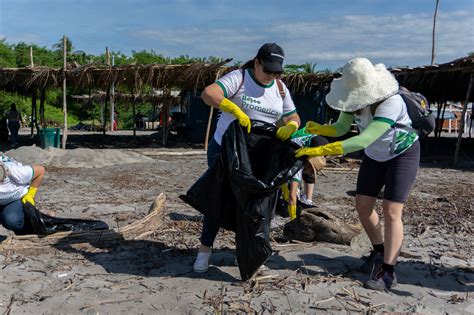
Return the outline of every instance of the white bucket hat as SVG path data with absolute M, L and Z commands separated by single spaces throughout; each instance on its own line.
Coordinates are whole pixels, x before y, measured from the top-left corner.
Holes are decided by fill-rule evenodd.
M 334 79 L 331 83 L 330 91 L 326 96 L 326 101 L 330 107 L 340 111 L 351 112 L 361 109 L 369 105 L 376 103 L 396 94 L 399 88 L 398 82 L 395 78 L 386 68 L 384 64 L 379 64 L 373 65 L 367 58 L 354 58 L 344 65 L 341 79 Z

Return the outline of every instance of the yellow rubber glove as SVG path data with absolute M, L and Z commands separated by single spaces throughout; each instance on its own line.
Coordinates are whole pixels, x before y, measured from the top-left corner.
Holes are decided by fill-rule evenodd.
M 283 200 L 284 199 L 287 203 L 289 200 L 290 193 L 289 190 L 288 185 L 285 183 L 286 184 L 282 184 L 280 187 L 282 191 Z
M 285 126 L 281 127 L 277 130 L 276 137 L 281 140 L 284 141 L 290 138 L 291 136 L 298 128 L 299 127 L 297 122 L 293 121 L 290 120 Z
M 337 136 L 337 129 L 335 126 L 329 125 L 322 125 L 318 123 L 312 121 L 308 121 L 306 124 L 306 130 L 308 133 L 326 136 L 335 137 Z
M 251 129 L 251 123 L 249 117 L 234 103 L 225 97 L 220 103 L 219 105 L 221 110 L 231 114 L 238 120 L 240 125 L 247 128 L 248 133 L 250 133 Z
M 292 220 L 296 219 L 297 215 L 297 206 L 295 205 L 288 205 L 288 213 L 291 220 Z
M 322 146 L 316 147 L 306 147 L 298 149 L 295 153 L 295 157 L 299 158 L 300 157 L 306 155 L 310 158 L 317 156 L 336 155 L 341 155 L 344 153 L 341 140 L 336 142 L 330 143 Z
M 34 198 L 36 194 L 38 188 L 30 186 L 26 194 L 22 197 L 21 201 L 24 203 L 28 202 L 32 204 L 33 205 L 35 205 L 35 201 Z

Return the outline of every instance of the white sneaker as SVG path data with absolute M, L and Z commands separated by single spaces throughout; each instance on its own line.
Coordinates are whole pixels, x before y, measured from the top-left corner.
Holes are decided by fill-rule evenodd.
M 208 271 L 209 267 L 209 261 L 212 253 L 211 251 L 207 252 L 204 252 L 200 251 L 197 256 L 195 262 L 194 261 L 193 271 L 197 273 L 203 273 Z
M 307 205 L 313 205 L 313 201 L 312 199 L 308 199 L 306 196 L 306 195 L 303 194 L 300 199 L 301 202 Z

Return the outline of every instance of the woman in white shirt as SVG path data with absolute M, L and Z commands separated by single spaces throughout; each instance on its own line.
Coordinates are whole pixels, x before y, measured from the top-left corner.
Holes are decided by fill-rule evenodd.
M 331 125 L 321 125 L 314 122 L 308 122 L 306 128 L 308 132 L 337 138 L 348 132 L 353 121 L 359 126 L 360 134 L 343 141 L 339 141 L 315 148 L 304 148 L 297 150 L 296 157 L 305 155 L 310 156 L 339 155 L 364 150 L 365 156 L 360 167 L 357 183 L 356 206 L 360 220 L 374 248 L 360 269 L 364 272 L 371 272 L 370 278 L 364 285 L 368 288 L 382 291 L 397 285 L 397 280 L 394 269 L 402 245 L 403 235 L 402 210 L 416 177 L 420 158 L 420 148 L 417 132 L 411 126 L 412 122 L 408 114 L 406 104 L 398 93 L 400 87 L 394 76 L 381 64 L 373 65 L 367 58 L 356 58 L 351 60 L 344 66 L 341 79 L 332 80 L 330 93 L 325 97 L 328 105 L 341 112 L 336 123 Z M 374 210 L 377 196 L 384 185 L 383 209 L 385 224 L 382 232 L 379 216 Z
M 209 167 L 220 155 L 222 137 L 232 121 L 237 119 L 239 123 L 247 132 L 251 133 L 251 119 L 275 124 L 281 117 L 286 125 L 278 129 L 277 137 L 282 140 L 287 140 L 298 128 L 300 124 L 300 119 L 297 113 L 290 93 L 282 81 L 278 79 L 283 72 L 284 50 L 275 43 L 267 43 L 260 48 L 255 58 L 249 61 L 240 69 L 230 72 L 206 88 L 202 94 L 202 98 L 206 104 L 222 111 L 219 118 L 214 136 L 208 146 L 207 159 Z M 195 272 L 202 273 L 208 271 L 211 249 L 219 229 L 216 225 L 205 216 L 200 240 L 201 244 L 193 269 Z
M 44 167 L 40 165 L 25 165 L 9 157 L 2 155 L 0 158 L 0 222 L 6 229 L 11 230 L 17 234 L 21 234 L 25 226 L 25 219 L 23 209 L 23 204 L 28 202 L 34 205 L 35 201 L 34 199 L 38 188 L 41 184 L 43 180 L 45 171 Z

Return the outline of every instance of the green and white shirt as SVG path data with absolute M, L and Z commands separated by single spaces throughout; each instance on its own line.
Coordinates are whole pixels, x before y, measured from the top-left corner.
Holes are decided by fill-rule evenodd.
M 1 155 L 0 158 L 0 163 L 2 163 L 5 170 L 6 175 L 4 180 L 0 184 L 0 205 L 5 205 L 11 202 L 21 199 L 27 192 L 34 175 L 34 171 L 32 166 L 28 165 L 24 165 L 17 161 L 7 156 Z
M 378 105 L 373 116 L 372 111 L 370 106 L 363 108 L 359 114 L 354 113 L 354 120 L 361 132 L 366 129 L 372 120 L 377 121 L 382 121 L 387 123 L 392 127 L 374 142 L 364 149 L 367 156 L 376 161 L 383 162 L 391 159 L 401 154 L 411 147 L 413 143 L 418 140 L 417 132 L 412 129 L 395 127 L 396 123 L 404 126 L 411 127 L 412 121 L 408 115 L 406 105 L 400 95 L 396 94 Z
M 244 82 L 241 87 L 242 77 L 242 70 L 235 70 L 225 75 L 216 82 L 222 89 L 226 98 L 229 98 L 236 94 L 231 100 L 243 110 L 251 120 L 258 120 L 274 124 L 282 117 L 290 115 L 296 112 L 295 106 L 292 99 L 289 91 L 282 81 L 285 92 L 285 97 L 283 100 L 278 89 L 278 84 L 273 80 L 269 85 L 262 85 L 255 80 L 251 69 L 246 69 Z M 229 125 L 235 118 L 232 114 L 221 111 L 214 136 L 215 141 L 219 144 L 221 144 L 222 137 Z

